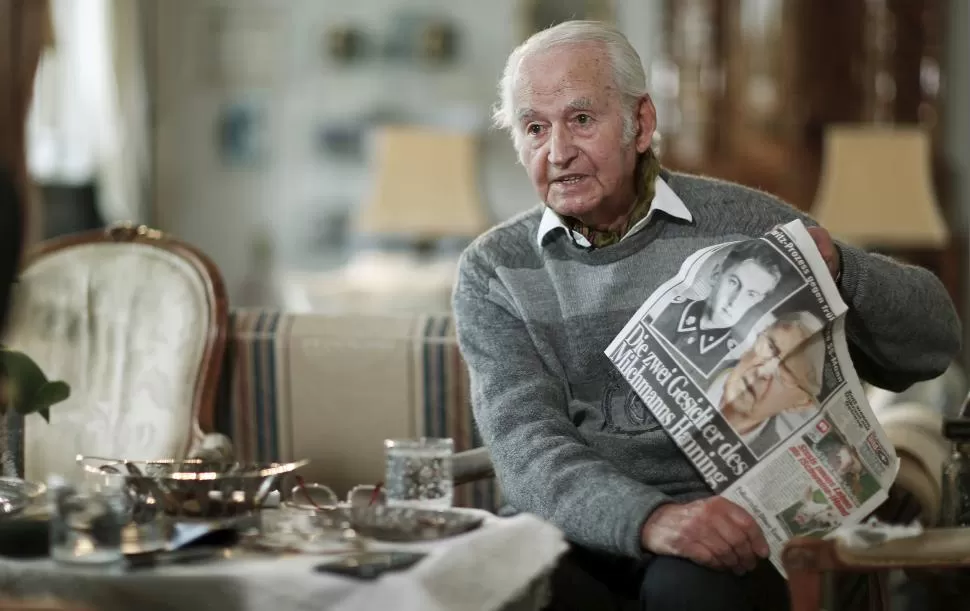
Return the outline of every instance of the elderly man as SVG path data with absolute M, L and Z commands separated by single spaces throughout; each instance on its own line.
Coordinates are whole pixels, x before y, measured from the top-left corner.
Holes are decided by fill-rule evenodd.
M 497 123 L 510 129 L 516 152 L 543 203 L 481 235 L 463 254 L 453 299 L 460 345 L 471 375 L 474 414 L 508 502 L 517 510 L 532 512 L 559 526 L 574 545 L 562 568 L 587 584 L 640 603 L 651 610 L 785 609 L 785 582 L 764 560 L 768 551 L 763 535 L 746 511 L 711 493 L 660 425 L 602 428 L 604 391 L 617 377 L 603 350 L 649 295 L 677 272 L 684 259 L 699 248 L 757 236 L 794 219 L 811 220 L 767 194 L 732 184 L 663 170 L 651 150 L 656 124 L 655 109 L 647 93 L 641 60 L 626 39 L 610 26 L 588 22 L 567 22 L 532 36 L 511 54 L 501 81 Z M 959 350 L 959 321 L 941 283 L 930 272 L 834 242 L 822 227 L 809 230 L 849 306 L 848 329 L 854 364 L 864 378 L 880 386 L 899 389 L 943 372 Z M 579 595 L 554 595 L 554 605 L 579 604 Z M 587 608 L 609 608 L 609 601 L 599 596 Z

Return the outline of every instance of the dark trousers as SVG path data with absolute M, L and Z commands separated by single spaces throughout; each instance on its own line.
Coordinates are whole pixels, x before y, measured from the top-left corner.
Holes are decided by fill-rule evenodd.
M 787 582 L 768 561 L 764 561 L 752 572 L 739 576 L 731 572 L 712 570 L 680 558 L 661 556 L 643 562 L 601 554 L 573 546 L 560 562 L 552 577 L 552 600 L 547 611 L 575 611 L 598 610 L 634 611 L 787 611 L 789 604 Z

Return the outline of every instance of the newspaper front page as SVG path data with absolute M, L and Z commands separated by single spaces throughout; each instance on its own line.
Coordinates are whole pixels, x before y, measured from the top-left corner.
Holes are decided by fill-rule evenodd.
M 794 536 L 824 536 L 842 524 L 857 524 L 885 500 L 898 469 L 897 455 L 866 401 L 864 390 L 851 362 L 844 330 L 847 308 L 811 236 L 800 221 L 793 221 L 759 238 L 716 245 L 695 252 L 683 264 L 678 274 L 655 291 L 607 348 L 606 354 L 714 491 L 746 509 L 758 522 L 770 547 L 772 563 L 784 574 L 779 557 L 785 542 Z

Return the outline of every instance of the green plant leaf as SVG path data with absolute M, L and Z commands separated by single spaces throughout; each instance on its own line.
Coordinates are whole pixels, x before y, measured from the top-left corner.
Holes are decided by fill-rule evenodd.
M 70 394 L 70 386 L 62 381 L 50 381 L 39 366 L 24 353 L 7 349 L 0 349 L 0 373 L 6 377 L 6 405 L 0 405 L 0 413 L 5 413 L 7 407 L 11 407 L 21 414 L 39 413 L 45 420 L 49 422 L 49 407 L 67 399 Z
M 28 402 L 21 402 L 21 405 L 25 405 L 29 406 L 29 411 L 23 411 L 24 414 L 33 412 L 37 413 L 43 417 L 45 421 L 49 422 L 49 410 L 51 406 L 64 401 L 70 396 L 70 387 L 66 382 L 60 381 L 51 381 L 44 384 L 38 388 L 36 393 Z

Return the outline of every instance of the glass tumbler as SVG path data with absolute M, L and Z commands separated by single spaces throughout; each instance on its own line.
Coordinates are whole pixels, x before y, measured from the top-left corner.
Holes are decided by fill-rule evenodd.
M 67 481 L 60 477 L 51 477 L 48 482 L 48 498 L 50 509 L 50 552 L 52 559 L 59 563 L 91 565 L 105 565 L 120 564 L 124 558 L 122 550 L 122 533 L 129 516 L 129 505 L 124 486 L 124 477 L 106 475 L 102 477 L 88 477 L 77 483 Z
M 453 439 L 448 438 L 421 438 L 416 440 L 406 439 L 390 439 L 385 441 L 385 485 L 387 504 L 391 506 L 416 507 L 438 509 L 451 507 L 453 502 L 453 488 L 452 459 L 454 451 Z

